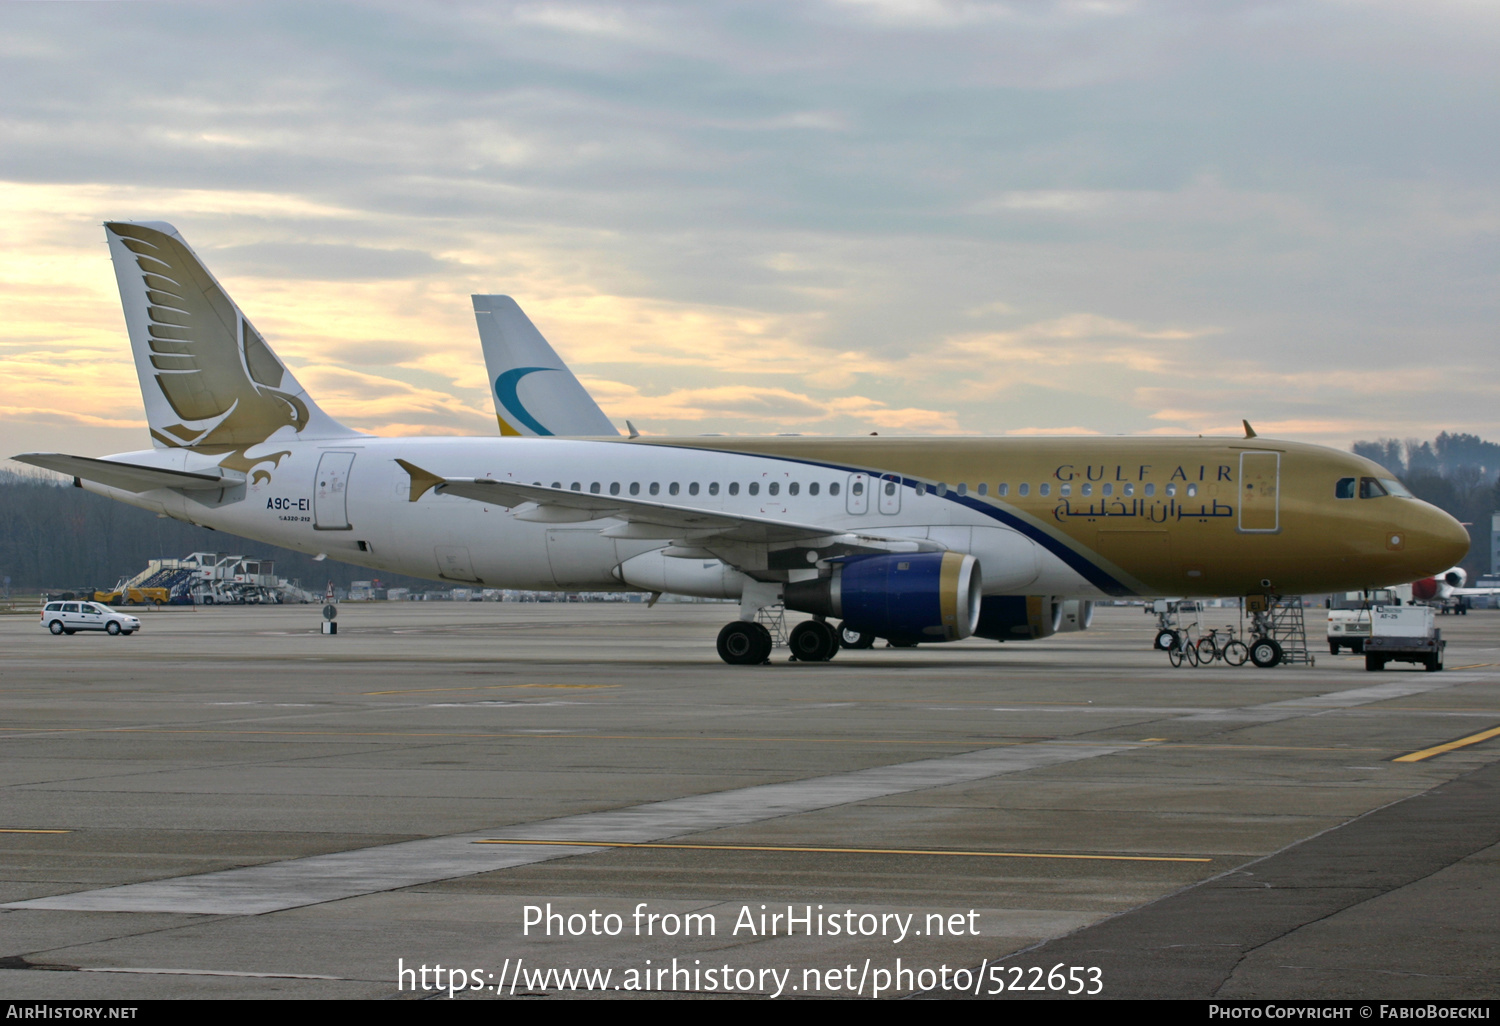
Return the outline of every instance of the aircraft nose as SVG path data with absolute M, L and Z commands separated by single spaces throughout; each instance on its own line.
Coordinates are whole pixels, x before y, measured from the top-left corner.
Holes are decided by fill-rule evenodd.
M 1412 504 L 1404 526 L 1407 534 L 1404 547 L 1407 554 L 1420 561 L 1423 568 L 1421 572 L 1427 575 L 1436 575 L 1461 562 L 1469 553 L 1471 540 L 1464 526 L 1447 513 L 1427 503 L 1418 501 Z

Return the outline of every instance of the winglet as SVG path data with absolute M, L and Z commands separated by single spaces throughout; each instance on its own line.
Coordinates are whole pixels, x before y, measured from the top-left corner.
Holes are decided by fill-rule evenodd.
M 628 430 L 629 439 L 635 439 L 639 437 L 639 432 L 631 422 L 627 419 L 625 422 Z
M 397 458 L 396 462 L 410 475 L 410 502 L 416 502 L 428 491 L 440 484 L 444 483 L 445 479 L 431 473 L 404 460 Z
M 1247 419 L 1242 420 L 1245 432 L 1245 438 L 1249 439 L 1257 437 L 1257 434 L 1251 426 Z

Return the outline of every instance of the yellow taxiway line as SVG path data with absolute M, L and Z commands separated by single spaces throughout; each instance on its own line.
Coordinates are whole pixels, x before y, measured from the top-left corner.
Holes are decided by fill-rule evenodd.
M 1393 762 L 1418 762 L 1496 737 L 1500 735 L 1500 727 L 1497 727 L 1450 742 L 1397 757 Z
M 819 853 L 983 857 L 1150 862 L 1203 863 L 1214 861 L 1209 858 L 1193 857 L 1141 856 L 953 850 L 822 847 L 646 843 L 546 840 L 488 839 L 471 842 L 479 844 L 557 846 L 600 848 L 666 849 L 679 850 L 775 852 L 784 853 Z

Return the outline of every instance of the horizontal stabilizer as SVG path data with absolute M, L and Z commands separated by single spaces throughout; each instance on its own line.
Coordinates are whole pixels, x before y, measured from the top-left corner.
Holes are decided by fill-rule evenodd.
M 245 476 L 239 472 L 216 467 L 199 472 L 178 471 L 108 460 L 57 453 L 27 453 L 11 457 L 15 461 L 135 493 L 164 488 L 192 491 L 220 489 L 244 482 Z

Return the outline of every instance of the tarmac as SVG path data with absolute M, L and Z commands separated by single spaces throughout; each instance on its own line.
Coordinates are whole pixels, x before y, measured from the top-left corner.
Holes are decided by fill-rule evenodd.
M 714 636 L 736 607 L 720 604 L 344 603 L 336 636 L 321 635 L 318 606 L 148 610 L 135 637 L 49 636 L 32 613 L 0 617 L 0 858 L 0 985 L 9 999 L 361 998 L 905 996 L 1426 999 L 1495 999 L 1500 986 L 1500 611 L 1438 618 L 1449 645 L 1444 673 L 1397 665 L 1367 674 L 1359 657 L 1329 655 L 1313 613 L 1314 666 L 1172 668 L 1150 645 L 1154 622 L 1137 607 L 1100 608 L 1091 630 L 1023 644 L 980 642 L 843 652 L 832 663 L 728 667 L 715 656 Z

